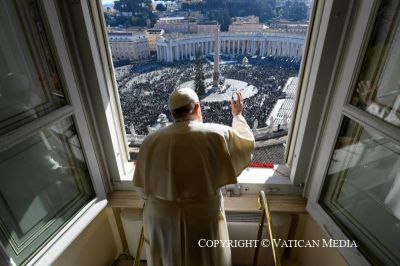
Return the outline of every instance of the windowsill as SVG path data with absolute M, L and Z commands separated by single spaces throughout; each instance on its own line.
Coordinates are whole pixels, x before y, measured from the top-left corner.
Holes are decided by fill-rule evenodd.
M 247 168 L 237 177 L 238 183 L 249 184 L 280 184 L 291 185 L 289 177 L 289 169 L 284 165 L 274 165 L 274 168 L 250 167 Z
M 273 205 L 270 209 L 275 212 L 305 212 L 306 199 L 301 197 L 302 188 L 292 184 L 289 178 L 289 168 L 284 165 L 275 165 L 274 168 L 265 168 L 251 167 L 245 169 L 238 178 L 238 183 L 225 186 L 221 188 L 223 195 L 226 195 L 226 191 L 230 190 L 232 197 L 224 196 L 225 208 L 226 211 L 258 211 L 257 201 L 258 193 L 262 190 L 266 191 Z M 113 208 L 142 208 L 144 202 L 135 190 L 133 183 L 133 176 L 134 168 L 131 173 L 123 178 L 119 181 L 114 183 L 114 192 L 108 193 L 109 206 Z
M 269 205 L 272 212 L 301 213 L 306 211 L 306 199 L 297 195 L 273 195 L 268 195 Z M 232 212 L 255 212 L 259 211 L 258 206 L 258 194 L 253 195 L 243 195 L 239 197 L 224 197 L 224 205 L 225 211 Z M 132 191 L 115 191 L 108 194 L 108 198 L 109 206 L 113 208 L 129 208 L 142 209 L 144 201 L 138 196 L 138 194 Z
M 56 234 L 49 243 L 48 243 L 41 249 L 39 253 L 34 256 L 27 265 L 51 265 L 65 250 L 82 232 L 98 215 L 107 205 L 107 199 L 94 199 L 71 219 L 66 226 L 61 229 L 61 231 Z
M 265 190 L 271 193 L 276 194 L 301 195 L 302 189 L 299 187 L 293 185 L 289 177 L 289 168 L 284 165 L 274 165 L 274 168 L 269 168 L 247 167 L 237 178 L 238 184 L 228 185 L 228 190 L 230 186 L 240 186 L 240 194 L 245 195 L 258 194 L 260 190 Z M 131 191 L 135 189 L 133 185 L 133 178 L 135 167 L 134 165 L 128 173 L 120 178 L 120 180 L 113 180 L 113 191 Z

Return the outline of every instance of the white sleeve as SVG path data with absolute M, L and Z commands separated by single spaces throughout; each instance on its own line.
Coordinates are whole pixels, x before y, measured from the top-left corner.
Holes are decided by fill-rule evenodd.
M 254 141 L 254 136 L 244 117 L 242 115 L 238 115 L 233 117 L 232 126 L 233 129 L 236 130 L 239 135 L 244 138 L 250 140 Z
M 239 115 L 233 118 L 231 135 L 228 144 L 232 166 L 233 166 L 236 176 L 240 175 L 240 174 L 247 166 L 251 160 L 255 145 L 254 137 L 250 128 L 247 124 L 243 116 Z

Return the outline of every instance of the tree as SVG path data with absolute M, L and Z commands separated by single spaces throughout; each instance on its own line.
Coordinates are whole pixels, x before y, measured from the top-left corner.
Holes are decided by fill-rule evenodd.
M 131 25 L 136 26 L 146 26 L 146 17 L 142 16 L 134 16 L 132 17 L 131 18 Z
M 218 22 L 221 26 L 221 31 L 228 31 L 229 26 L 230 22 L 230 17 L 229 10 L 226 8 L 222 9 L 214 10 L 210 12 L 209 13 L 209 19 L 218 21 Z
M 118 0 L 114 1 L 114 9 L 115 9 L 121 12 L 132 12 L 133 15 L 143 14 L 147 14 L 152 11 L 151 10 L 151 0 Z
M 292 6 L 292 7 L 289 19 L 295 21 L 299 21 L 307 19 L 308 15 L 308 9 L 305 3 L 303 2 L 299 2 L 295 1 Z
M 195 70 L 195 79 L 194 77 L 195 92 L 199 95 L 197 96 L 201 97 L 205 95 L 205 84 L 204 82 L 205 78 L 203 70 L 203 61 L 201 49 L 199 48 L 200 49 L 196 49 L 196 53 Z
M 159 11 L 165 11 L 168 9 L 162 4 L 160 3 L 156 5 L 156 10 Z
M 305 3 L 301 2 L 293 1 L 295 2 L 290 1 L 286 1 L 285 4 L 283 11 L 283 18 L 284 18 L 291 21 L 299 21 L 306 20 L 308 17 L 308 9 Z

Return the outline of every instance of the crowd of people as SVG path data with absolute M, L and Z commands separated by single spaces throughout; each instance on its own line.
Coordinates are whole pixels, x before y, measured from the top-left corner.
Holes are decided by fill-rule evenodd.
M 172 120 L 169 113 L 167 103 L 169 95 L 176 87 L 183 83 L 194 79 L 194 62 L 180 62 L 171 64 L 166 64 L 151 63 L 144 65 L 125 67 L 116 74 L 120 98 L 126 129 L 129 134 L 133 127 L 137 135 L 148 135 L 148 126 L 156 125 L 158 117 L 161 113 L 165 114 Z M 298 75 L 299 63 L 286 58 L 249 58 L 250 67 L 243 67 L 240 60 L 235 64 L 220 65 L 221 75 L 228 79 L 235 79 L 243 81 L 258 88 L 257 94 L 245 100 L 245 108 L 243 115 L 251 126 L 256 119 L 260 128 L 266 126 L 266 120 L 278 99 L 286 96 L 282 90 L 288 78 Z M 202 109 L 204 122 L 209 122 L 230 125 L 232 119 L 229 106 L 229 101 L 221 102 L 202 102 Z M 213 66 L 204 64 L 204 73 L 206 78 L 212 78 Z

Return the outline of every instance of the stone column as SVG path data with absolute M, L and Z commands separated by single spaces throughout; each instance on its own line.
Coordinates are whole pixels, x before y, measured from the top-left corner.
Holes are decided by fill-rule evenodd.
M 300 58 L 302 55 L 302 49 L 303 49 L 302 45 L 299 44 L 298 46 L 297 53 L 297 58 Z
M 249 55 L 252 55 L 253 49 L 253 41 L 251 40 L 249 40 Z
M 168 57 L 168 62 L 172 62 L 173 60 L 173 55 L 172 46 L 168 46 L 168 53 L 167 51 Z
M 293 57 L 294 57 L 294 44 L 292 41 L 290 44 L 290 56 Z
M 217 29 L 215 35 L 216 46 L 215 48 L 216 52 L 214 55 L 213 75 L 213 87 L 218 87 L 220 78 L 220 72 L 219 68 L 220 62 L 220 47 L 219 29 Z
M 285 48 L 285 52 L 284 53 L 286 57 L 287 55 L 288 57 L 289 53 L 288 49 L 289 51 L 288 47 L 288 43 L 287 40 L 284 44 Z
M 265 54 L 265 48 L 266 44 L 264 39 L 262 42 L 261 55 L 262 56 L 266 55 Z

